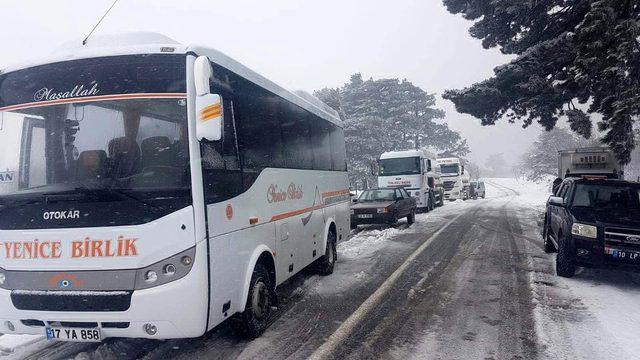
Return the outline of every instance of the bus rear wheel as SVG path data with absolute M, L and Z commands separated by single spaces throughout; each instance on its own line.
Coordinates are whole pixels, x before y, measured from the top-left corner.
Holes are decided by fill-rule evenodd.
M 274 287 L 272 283 L 271 277 L 267 269 L 262 263 L 258 263 L 255 267 L 252 276 L 245 308 L 244 312 L 240 314 L 239 319 L 238 329 L 243 336 L 250 338 L 255 338 L 262 334 L 268 326 L 272 313 L 272 307 L 276 302 L 276 296 Z
M 318 273 L 324 276 L 332 274 L 334 269 L 335 263 L 337 259 L 336 240 L 336 235 L 334 231 L 330 230 L 327 236 L 327 239 L 325 253 L 322 257 L 318 259 L 317 268 Z

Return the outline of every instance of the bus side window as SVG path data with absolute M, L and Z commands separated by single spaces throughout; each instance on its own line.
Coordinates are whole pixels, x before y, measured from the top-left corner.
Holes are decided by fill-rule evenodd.
M 201 141 L 201 152 L 205 197 L 207 203 L 223 201 L 236 196 L 243 192 L 243 178 L 238 159 L 236 143 L 234 102 L 231 96 L 223 97 L 224 130 L 222 139 L 218 141 Z
M 331 123 L 332 130 L 331 137 L 331 142 L 332 160 L 333 164 L 332 169 L 335 171 L 346 171 L 347 167 L 346 152 L 344 138 L 344 130 L 341 128 Z
M 285 161 L 286 168 L 303 169 L 313 169 L 313 156 L 310 145 L 310 138 L 309 119 L 306 115 L 306 111 L 293 104 L 283 103 L 283 106 L 290 107 L 286 113 L 290 116 L 283 117 L 280 124 L 281 128 L 283 144 L 283 153 Z
M 314 158 L 313 163 L 313 168 L 316 170 L 332 170 L 331 132 L 331 126 L 332 124 L 319 118 L 314 114 L 309 114 L 310 119 L 311 137 L 311 146 L 312 144 Z

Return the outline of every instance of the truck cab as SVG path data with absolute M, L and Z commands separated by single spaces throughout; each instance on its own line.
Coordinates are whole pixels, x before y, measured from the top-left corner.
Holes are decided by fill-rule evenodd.
M 469 196 L 469 190 L 470 178 L 468 172 L 466 172 L 463 164 L 460 158 L 454 157 L 449 158 L 440 158 L 436 160 L 440 166 L 443 178 L 444 198 L 451 201 L 459 199 L 466 200 Z
M 621 266 L 638 268 L 640 264 L 640 183 L 589 176 L 578 178 L 566 178 L 547 202 L 543 235 L 545 252 L 557 252 L 556 263 L 557 275 L 565 277 L 574 276 L 577 266 Z
M 440 167 L 434 155 L 424 150 L 407 150 L 403 151 L 396 151 L 386 152 L 381 155 L 378 161 L 378 187 L 404 187 L 411 196 L 416 200 L 419 211 L 429 211 L 443 204 L 444 198 L 444 189 L 442 183 Z

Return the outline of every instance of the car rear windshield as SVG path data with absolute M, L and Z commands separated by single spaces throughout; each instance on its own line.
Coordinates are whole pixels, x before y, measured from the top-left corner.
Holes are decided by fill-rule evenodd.
M 362 193 L 357 201 L 363 202 L 386 201 L 394 201 L 394 189 L 378 189 L 376 190 L 368 190 Z
M 572 205 L 575 206 L 600 208 L 619 209 L 640 209 L 640 187 L 634 186 L 607 185 L 593 184 L 577 184 Z

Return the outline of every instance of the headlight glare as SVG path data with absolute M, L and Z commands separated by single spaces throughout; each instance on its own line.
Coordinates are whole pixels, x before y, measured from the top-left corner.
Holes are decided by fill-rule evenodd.
M 571 231 L 573 235 L 581 236 L 583 237 L 596 239 L 597 237 L 597 227 L 592 225 L 582 224 L 578 223 L 574 223 L 572 226 L 572 231 Z

